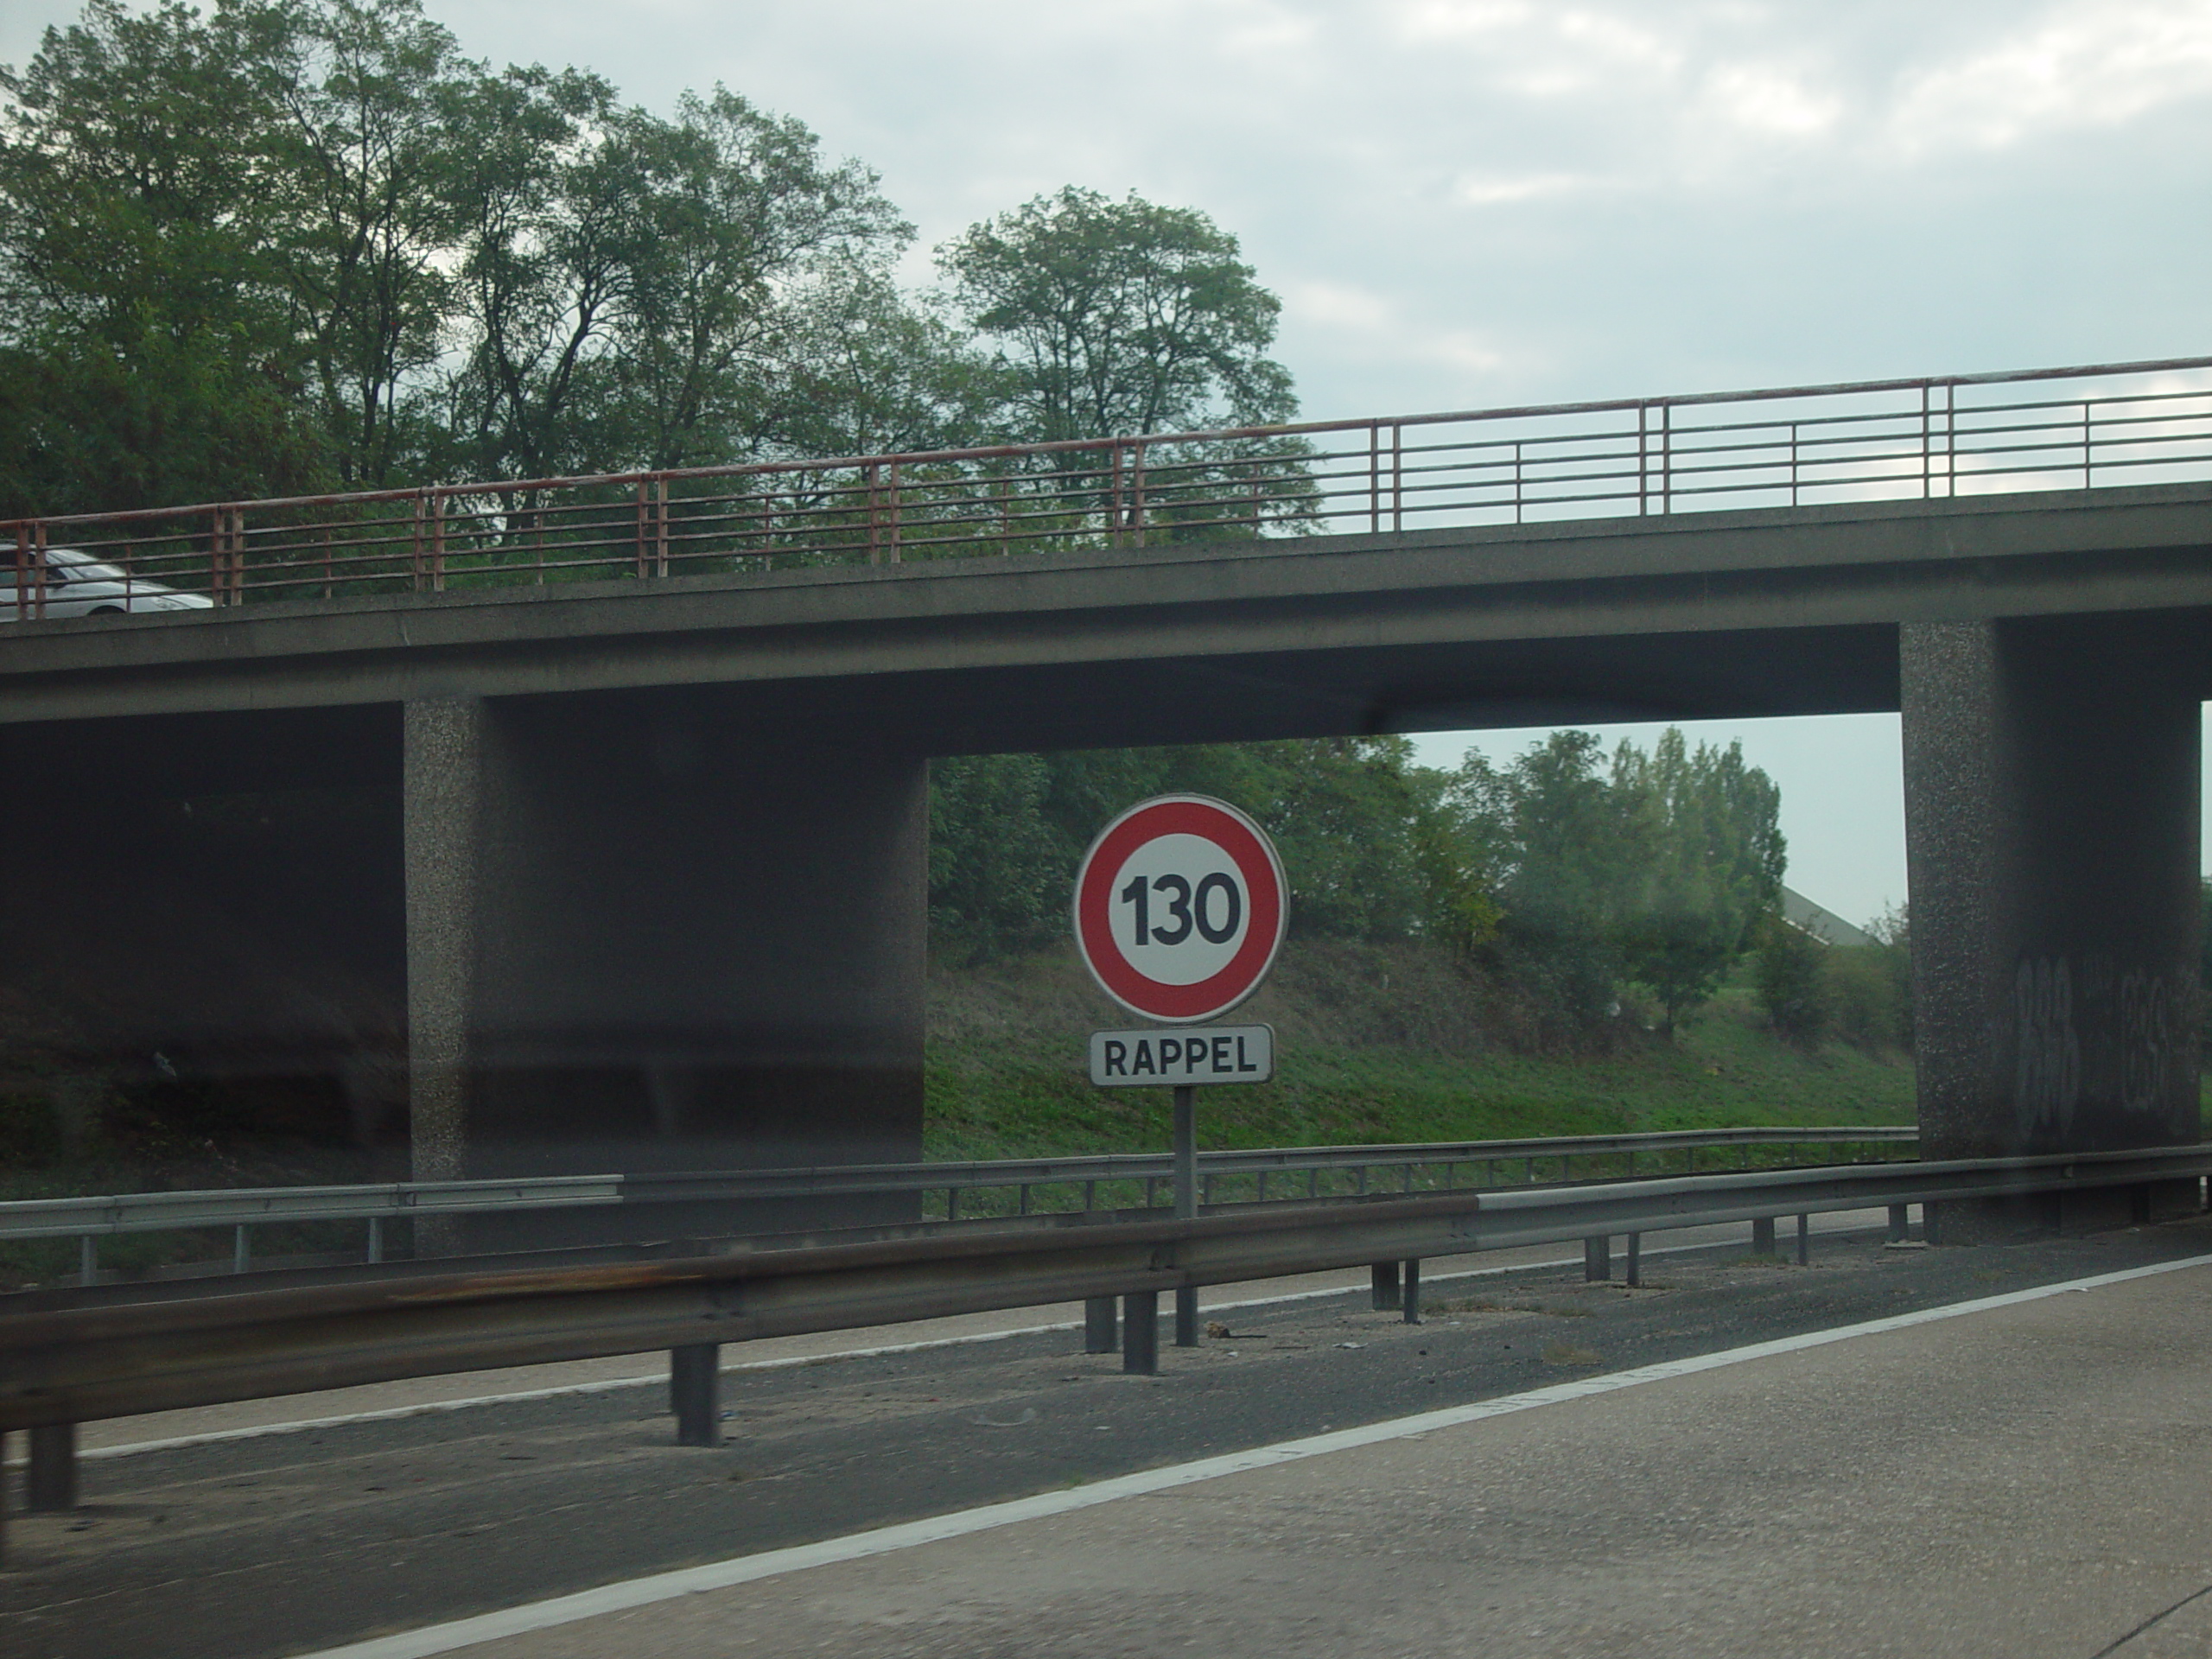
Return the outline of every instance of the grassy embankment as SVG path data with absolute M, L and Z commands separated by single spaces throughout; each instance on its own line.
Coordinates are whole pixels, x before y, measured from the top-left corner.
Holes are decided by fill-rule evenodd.
M 1778 1040 L 1764 1025 L 1745 988 L 1732 985 L 1670 1042 L 1625 1017 L 1602 1052 L 1548 1055 L 1503 1039 L 1515 1023 L 1512 1005 L 1432 948 L 1312 942 L 1287 946 L 1268 986 L 1233 1018 L 1274 1024 L 1278 1034 L 1278 1077 L 1269 1084 L 1204 1090 L 1199 1110 L 1201 1147 L 1226 1147 L 1446 1141 L 1754 1125 L 1900 1124 L 1914 1121 L 1910 1058 L 1828 1043 L 1810 1052 Z M 1165 1148 L 1170 1106 L 1167 1090 L 1095 1090 L 1084 1076 L 1084 1042 L 1090 1029 L 1136 1024 L 1096 990 L 1068 949 L 1009 963 L 931 974 L 925 1152 L 933 1160 Z

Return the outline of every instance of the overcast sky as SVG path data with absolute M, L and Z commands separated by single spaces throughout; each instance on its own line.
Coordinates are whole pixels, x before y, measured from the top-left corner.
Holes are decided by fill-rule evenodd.
M 927 276 L 927 250 L 976 219 L 1068 182 L 1203 208 L 1242 238 L 1248 258 L 1287 302 L 1278 354 L 1295 372 L 1307 414 L 1323 417 L 2210 353 L 2207 287 L 2212 281 L 2212 0 L 1121 0 L 1110 7 L 1012 0 L 817 0 L 779 5 L 687 0 L 431 0 L 473 54 L 594 67 L 648 106 L 718 81 L 812 125 L 831 151 L 865 159 L 921 232 L 912 271 Z M 1859 717 L 1693 728 L 1704 737 L 1737 735 L 1783 787 L 1794 887 L 1855 920 L 1904 895 L 1896 721 Z M 0 60 L 23 62 L 43 25 L 77 15 L 63 0 L 0 0 Z M 1429 740 L 1424 753 L 1455 760 L 1466 742 Z M 1484 747 L 1510 751 L 1529 737 L 1491 734 Z

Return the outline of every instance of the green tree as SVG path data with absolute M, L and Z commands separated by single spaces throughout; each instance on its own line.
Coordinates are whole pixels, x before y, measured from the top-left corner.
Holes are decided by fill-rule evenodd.
M 979 960 L 1033 949 L 1065 935 L 1073 870 L 1094 835 L 1120 810 L 1153 795 L 1183 791 L 1223 798 L 1253 815 L 1274 838 L 1291 891 L 1291 927 L 1295 934 L 1382 940 L 1421 936 L 1433 925 L 1434 889 L 1423 849 L 1441 778 L 1411 763 L 1411 746 L 1402 738 L 1347 738 L 960 759 L 936 763 L 932 769 L 931 914 L 940 950 L 955 959 Z
M 0 346 L 0 518 L 141 507 L 308 492 L 328 481 L 320 435 L 296 399 L 296 384 L 250 351 L 250 329 L 202 324 L 180 327 L 150 306 L 89 334 L 54 327 Z
M 1836 1011 L 1824 961 L 1832 948 L 1771 911 L 1760 919 L 1753 967 L 1756 995 L 1773 1029 L 1788 1039 L 1808 1047 L 1816 1045 L 1830 1028 Z
M 383 486 L 418 466 L 425 442 L 416 423 L 425 379 L 440 358 L 451 289 L 443 258 L 452 242 L 449 178 L 469 135 L 451 119 L 462 88 L 486 77 L 485 67 L 464 60 L 450 31 L 425 17 L 416 0 L 226 0 L 221 13 L 254 49 L 273 111 L 257 144 L 273 220 L 261 250 L 279 280 L 309 356 L 321 417 L 340 483 L 352 488 Z
M 209 20 L 174 2 L 138 16 L 112 0 L 92 0 L 78 24 L 48 31 L 24 70 L 0 69 L 0 512 L 48 513 L 280 493 L 309 487 L 321 474 L 321 445 L 299 402 L 310 363 L 292 321 L 283 272 L 268 256 L 276 235 L 268 168 L 257 141 L 276 115 L 274 92 L 251 30 L 228 9 Z
M 880 192 L 878 175 L 855 161 L 826 163 L 816 136 L 795 118 L 766 113 L 720 86 L 708 98 L 683 95 L 673 122 L 641 126 L 633 135 L 649 185 L 640 201 L 640 225 L 626 303 L 616 313 L 613 331 L 625 397 L 641 428 L 637 448 L 650 467 L 678 467 L 784 444 L 769 383 L 796 343 L 820 338 L 799 327 L 801 317 L 846 300 L 862 302 L 843 320 L 858 323 L 867 300 L 884 297 L 848 280 L 855 269 L 881 273 L 914 233 Z
M 621 297 L 625 251 L 632 234 L 626 148 L 594 144 L 594 130 L 620 118 L 613 87 L 594 77 L 532 68 L 478 79 L 449 93 L 449 121 L 464 140 L 454 155 L 446 188 L 455 245 L 452 327 L 459 359 L 436 391 L 451 469 L 475 478 L 541 478 L 567 469 L 612 468 L 617 445 L 597 407 L 603 401 L 608 315 Z
M 440 353 L 449 282 L 442 263 L 451 237 L 442 194 L 456 141 L 446 115 L 453 86 L 483 74 L 413 0 L 221 0 L 207 16 L 174 3 L 142 16 L 94 0 L 77 26 L 49 32 L 29 68 L 0 82 L 10 97 L 0 157 L 0 266 L 9 284 L 16 373 L 92 412 L 97 448 L 99 359 L 107 354 L 144 383 L 122 407 L 112 449 L 152 483 L 155 499 L 285 493 L 319 481 L 362 486 L 420 470 L 419 397 Z M 108 467 L 85 493 L 99 506 L 136 505 L 130 480 Z M 71 397 L 72 365 L 94 376 L 88 394 Z
M 1910 1046 L 1909 986 L 1898 970 L 1893 948 L 1878 944 L 1872 945 L 1830 946 L 1823 951 L 1824 976 L 1837 1034 L 1862 1048 L 1872 1050 Z
M 878 264 L 855 259 L 825 262 L 817 279 L 786 298 L 779 315 L 779 329 L 765 351 L 766 429 L 777 434 L 780 447 L 798 454 L 846 456 L 924 452 L 980 446 L 999 438 L 1007 390 L 1004 369 L 976 349 L 966 334 L 909 298 Z
M 808 129 L 726 90 L 683 97 L 671 119 L 623 105 L 605 80 L 573 70 L 492 69 L 467 58 L 416 0 L 219 0 L 205 15 L 174 0 L 137 15 L 116 0 L 91 0 L 77 25 L 48 31 L 29 67 L 0 73 L 0 486 L 14 512 L 139 505 L 467 477 L 497 478 L 709 463 L 815 448 L 829 439 L 938 442 L 982 429 L 994 386 L 957 331 L 897 294 L 891 263 L 912 235 L 860 163 L 827 161 Z
M 1624 844 L 1633 850 L 1617 926 L 1626 975 L 1648 988 L 1660 1002 L 1669 1038 L 1681 1018 L 1707 1001 L 1750 943 L 1753 926 L 1778 900 L 1787 849 L 1778 826 L 1779 793 L 1762 772 L 1745 766 L 1739 743 L 1721 750 L 1702 743 L 1692 753 L 1677 728 L 1669 728 L 1648 755 L 1624 741 L 1615 753 L 1611 791 L 1624 823 Z
M 1498 821 L 1496 833 L 1503 845 L 1496 891 L 1504 917 L 1500 930 L 1500 965 L 1568 1027 L 1586 1027 L 1609 1014 L 1623 970 L 1618 926 L 1627 902 L 1632 843 L 1603 766 L 1603 747 L 1595 734 L 1561 730 L 1522 755 L 1498 778 L 1478 755 L 1470 756 L 1459 779 L 1462 797 L 1489 796 Z
M 589 78 L 531 72 L 475 89 L 464 129 L 479 134 L 454 205 L 463 232 L 460 263 L 465 359 L 447 388 L 448 415 L 471 470 L 487 478 L 710 464 L 786 448 L 807 434 L 789 385 L 803 378 L 792 353 L 833 332 L 822 313 L 836 295 L 881 298 L 849 281 L 853 267 L 880 271 L 912 233 L 878 191 L 875 175 L 855 162 L 825 163 L 816 137 L 797 120 L 766 113 L 723 87 L 704 98 L 685 94 L 672 121 L 615 105 L 610 89 Z
M 957 963 L 999 958 L 1039 949 L 1065 931 L 1071 868 L 1066 841 L 1043 810 L 1051 780 L 1045 760 L 1034 754 L 951 757 L 931 764 L 930 922 L 933 950 Z
M 1609 760 L 1594 733 L 1557 731 L 1501 769 L 1473 753 L 1440 790 L 1429 876 L 1427 931 L 1485 954 L 1500 976 L 1518 985 L 1561 1038 L 1590 1030 L 1611 1015 L 1623 982 L 1639 982 L 1660 1001 L 1668 1030 L 1708 996 L 1749 944 L 1756 920 L 1777 896 L 1786 850 L 1777 826 L 1779 792 L 1735 747 L 1689 749 L 1678 731 L 1668 730 L 1649 754 L 1624 741 Z
M 1123 202 L 1071 185 L 971 228 L 937 252 L 950 302 L 962 321 L 996 346 L 1009 370 L 1011 414 L 1020 438 L 1047 441 L 1277 423 L 1294 418 L 1298 406 L 1288 371 L 1268 357 L 1281 304 L 1243 260 L 1237 239 L 1196 209 L 1160 207 L 1132 194 Z

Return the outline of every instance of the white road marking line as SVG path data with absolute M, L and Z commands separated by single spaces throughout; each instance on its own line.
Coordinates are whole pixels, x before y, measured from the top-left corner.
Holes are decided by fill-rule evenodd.
M 270 1424 L 247 1426 L 79 1450 L 79 1461 L 111 1459 L 208 1445 L 541 1399 L 597 1394 L 665 1382 L 664 1370 L 645 1375 L 425 1402 Z M 772 1370 L 946 1348 L 1082 1328 L 1079 1321 L 1065 1321 L 950 1337 L 725 1364 L 724 1373 Z M 1457 1280 L 1579 1266 L 1580 1257 L 1422 1274 L 1424 1287 Z M 1295 1292 L 1204 1305 L 1206 1309 L 1224 1311 L 1355 1294 L 1361 1287 L 1357 1285 Z M 1729 1248 L 1726 1243 L 1708 1243 L 1644 1249 L 1646 1257 Z M 27 1461 L 20 1454 L 0 1466 L 16 1469 Z M 1838 1228 L 1835 1231 L 1864 1230 L 1859 1228 Z
M 2200 1255 L 1986 1297 L 1569 1382 L 1491 1400 L 1316 1435 L 914 1522 L 645 1577 L 414 1630 L 299 1656 L 297 1659 L 426 1659 L 493 1641 L 810 1568 L 859 1560 L 1241 1473 L 1839 1343 L 2211 1264 L 2212 1255 Z

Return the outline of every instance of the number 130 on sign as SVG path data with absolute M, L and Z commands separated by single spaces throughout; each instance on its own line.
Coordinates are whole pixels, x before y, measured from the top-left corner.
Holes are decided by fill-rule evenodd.
M 1287 924 L 1286 887 L 1274 850 L 1259 825 L 1226 803 L 1195 796 L 1168 796 L 1141 803 L 1112 821 L 1094 842 L 1077 874 L 1074 903 L 1075 934 L 1085 963 L 1103 990 L 1141 1016 L 1167 1023 L 1192 1023 L 1218 1017 L 1255 991 L 1273 963 Z

